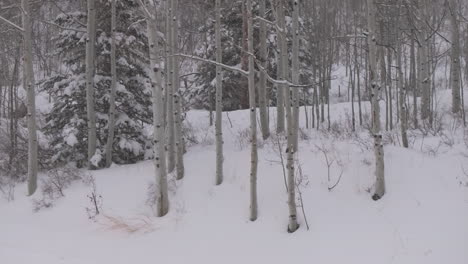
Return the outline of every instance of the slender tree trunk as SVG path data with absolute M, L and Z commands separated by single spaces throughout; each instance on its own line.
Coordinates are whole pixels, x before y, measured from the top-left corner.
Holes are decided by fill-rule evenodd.
M 267 108 L 267 104 L 266 79 L 265 72 L 260 71 L 259 76 L 258 94 L 259 100 L 260 120 L 262 131 L 262 135 L 264 140 L 268 138 L 270 134 L 269 127 L 268 113 Z M 260 44 L 260 59 L 263 67 L 266 69 L 267 61 L 267 32 L 266 25 L 265 21 L 260 21 L 260 34 L 259 38 Z M 261 17 L 265 17 L 266 7 L 265 0 L 260 0 L 259 2 L 260 8 L 259 12 Z
M 320 67 L 320 79 L 321 77 L 320 86 L 320 102 L 321 108 L 320 115 L 321 113 L 320 122 L 323 123 L 325 122 L 325 110 L 326 90 L 326 70 L 324 66 L 323 66 L 325 62 L 325 59 L 322 59 L 322 67 Z M 349 94 L 348 97 L 349 99 Z
M 175 152 L 176 164 L 176 179 L 182 179 L 184 176 L 184 162 L 183 158 L 184 150 L 184 146 L 182 132 L 182 112 L 180 91 L 179 62 L 179 58 L 174 55 L 172 64 L 173 70 L 173 82 L 172 80 L 173 88 L 173 99 L 174 121 Z M 172 0 L 172 32 L 171 36 L 172 38 L 173 54 L 178 53 L 178 38 L 179 32 L 178 25 L 179 15 L 178 6 L 179 0 Z
M 299 46 L 300 42 L 299 35 L 299 5 L 298 0 L 292 0 L 293 4 L 293 11 L 292 32 L 293 36 L 292 59 L 292 82 L 295 84 L 299 84 Z M 292 96 L 293 118 L 293 131 L 299 131 L 299 100 L 298 89 L 296 88 L 292 90 Z M 293 133 L 293 146 L 294 152 L 298 152 L 298 133 Z
M 452 30 L 452 43 L 451 58 L 452 88 L 452 113 L 459 113 L 461 108 L 460 85 L 460 74 L 461 70 L 460 61 L 460 39 L 459 24 L 457 12 L 458 12 L 456 0 L 450 0 L 450 14 Z
M 24 30 L 23 34 L 24 48 L 24 77 L 26 85 L 27 99 L 28 103 L 27 107 L 28 115 L 28 195 L 33 195 L 37 187 L 37 150 L 38 152 L 36 129 L 36 122 L 35 89 L 35 83 L 33 67 L 32 38 L 31 10 L 29 0 L 22 0 L 21 4 L 23 12 L 22 17 L 23 26 Z
M 387 49 L 387 73 L 388 93 L 388 97 L 389 115 L 388 113 L 389 119 L 389 129 L 392 130 L 393 128 L 393 105 L 392 86 L 392 72 L 391 68 L 392 60 L 392 53 L 391 49 Z
M 293 232 L 298 229 L 295 195 L 295 165 L 294 156 L 296 148 L 295 143 L 297 136 L 297 127 L 295 124 L 295 118 L 293 110 L 293 103 L 291 99 L 291 92 L 289 86 L 283 86 L 285 103 L 287 127 L 287 146 L 286 153 L 287 151 L 288 189 L 288 199 L 289 215 L 288 232 Z M 298 43 L 294 43 L 293 46 L 293 82 L 297 81 L 298 77 L 297 73 L 298 69 L 298 54 L 294 54 L 299 51 L 295 51 L 294 45 L 298 45 Z M 298 15 L 297 5 L 297 1 L 293 0 L 294 7 L 293 24 L 299 23 L 295 20 Z M 283 69 L 287 68 L 288 61 L 287 57 L 283 57 L 282 61 Z M 287 71 L 283 71 L 283 79 L 287 79 Z M 293 33 L 296 34 L 298 30 L 294 30 L 298 25 L 293 25 Z M 277 17 L 281 20 L 285 17 Z
M 408 148 L 408 144 L 407 129 L 408 125 L 407 114 L 407 109 L 405 101 L 406 95 L 406 89 L 404 85 L 403 86 L 403 81 L 404 77 L 403 76 L 401 56 L 402 56 L 402 47 L 401 49 L 402 44 L 398 40 L 397 46 L 398 44 L 396 56 L 397 64 L 397 88 L 399 91 L 399 98 L 400 103 L 399 105 L 400 109 L 399 111 L 401 123 L 400 125 L 401 129 L 402 141 L 403 147 Z
M 167 99 L 167 129 L 166 129 L 168 141 L 167 144 L 167 169 L 169 174 L 174 171 L 176 164 L 176 157 L 175 134 L 175 126 L 174 103 L 174 94 L 175 90 L 174 87 L 174 83 L 175 57 L 171 56 L 175 53 L 175 43 L 173 43 L 174 39 L 173 35 L 174 33 L 173 27 L 175 26 L 173 19 L 174 15 L 173 4 L 174 0 L 169 0 L 168 5 L 167 22 L 168 24 L 166 30 L 167 34 L 166 39 L 168 40 L 169 50 L 168 66 L 169 74 L 167 77 L 169 79 L 168 83 L 166 101 Z
M 277 32 L 279 51 L 279 57 L 277 66 L 278 68 L 277 70 L 280 80 L 285 80 L 282 79 L 283 73 L 288 71 L 287 67 L 284 69 L 282 61 L 283 60 L 288 58 L 287 54 L 286 33 L 286 25 L 284 15 L 284 5 L 283 0 L 276 0 L 277 21 Z M 284 100 L 284 96 L 283 85 L 277 85 L 277 133 L 281 133 L 285 131 L 285 118 L 284 107 L 285 109 Z
M 413 124 L 414 128 L 418 128 L 418 110 L 417 99 L 418 91 L 417 86 L 418 88 L 417 81 L 416 64 L 415 43 L 414 39 L 411 39 L 410 52 L 410 72 L 411 70 L 410 79 L 410 84 L 412 88 L 413 98 Z
M 355 49 L 355 56 L 357 68 L 357 86 L 358 104 L 359 123 L 360 126 L 362 126 L 363 122 L 362 118 L 362 114 L 361 95 L 361 83 L 360 81 L 361 77 L 360 70 L 361 66 L 360 66 L 358 58 L 357 47 Z
M 379 50 L 380 54 L 380 58 L 381 74 L 381 87 L 384 87 L 385 99 L 385 130 L 388 131 L 389 117 L 389 106 L 388 89 L 388 82 L 386 66 L 385 61 L 385 52 L 382 46 Z
M 295 191 L 296 186 L 295 183 L 295 166 L 294 155 L 295 153 L 294 148 L 294 144 L 295 134 L 297 134 L 297 131 L 293 123 L 293 114 L 291 108 L 291 101 L 290 88 L 285 86 L 285 96 L 286 118 L 288 127 L 287 130 L 287 150 L 286 148 L 287 156 L 287 160 L 288 180 L 287 178 L 288 186 L 288 199 L 289 215 L 288 232 L 293 232 L 297 230 L 298 226 L 297 219 Z
M 428 44 L 429 43 L 426 39 L 427 36 L 426 31 L 427 26 L 426 23 L 426 12 L 427 1 L 422 0 L 417 3 L 420 4 L 419 8 L 421 11 L 419 13 L 421 21 L 420 22 L 419 35 L 418 37 L 420 44 L 418 52 L 420 70 L 419 73 L 419 79 L 421 95 L 421 119 L 424 120 L 428 119 L 430 116 L 430 77 L 429 68 Z
M 352 126 L 352 130 L 354 133 L 355 129 L 355 115 L 354 100 L 355 82 L 353 78 L 354 78 L 355 72 L 352 68 L 351 63 L 349 65 L 349 85 L 351 88 L 351 108 Z M 356 68 L 356 65 L 355 66 Z
M 162 83 L 161 70 L 161 64 L 159 60 L 159 47 L 157 33 L 157 22 L 156 18 L 152 17 L 147 19 L 147 30 L 149 46 L 150 63 L 152 72 L 151 76 L 151 84 L 153 95 L 153 121 L 154 129 L 153 133 L 154 153 L 154 159 L 157 191 L 156 195 L 157 207 L 157 216 L 163 216 L 167 214 L 169 210 L 169 205 L 167 185 L 167 174 L 166 167 L 164 125 L 163 92 L 164 88 Z
M 251 160 L 250 183 L 250 221 L 256 221 L 258 214 L 257 189 L 257 167 L 258 163 L 257 142 L 257 128 L 256 117 L 255 82 L 255 78 L 254 59 L 252 54 L 254 54 L 253 37 L 253 25 L 252 4 L 251 0 L 246 0 L 247 23 L 248 31 L 247 37 L 248 47 L 248 73 L 249 102 L 250 108 L 250 116 L 251 150 Z
M 106 167 L 110 167 L 112 160 L 112 151 L 114 138 L 115 122 L 115 117 L 116 111 L 115 107 L 116 87 L 117 83 L 116 60 L 116 41 L 115 39 L 117 23 L 116 18 L 116 0 L 112 0 L 111 3 L 111 77 L 112 75 L 111 88 L 109 102 L 109 112 L 108 135 L 106 147 Z
M 383 197 L 385 193 L 384 164 L 384 151 L 382 141 L 380 119 L 379 90 L 376 67 L 377 69 L 376 21 L 376 17 L 377 13 L 374 0 L 367 0 L 367 5 L 368 11 L 367 16 L 367 20 L 369 31 L 368 39 L 369 53 L 369 79 L 371 87 L 372 125 L 372 131 L 374 139 L 374 143 L 375 163 L 376 163 L 375 172 L 376 179 L 375 186 L 375 191 L 373 196 L 373 200 L 377 200 Z
M 90 162 L 96 152 L 96 122 L 94 90 L 95 58 L 96 25 L 96 17 L 95 0 L 87 0 L 88 17 L 87 18 L 87 30 L 88 36 L 86 42 L 86 87 L 87 109 L 88 141 L 88 168 L 92 168 L 95 166 Z
M 420 62 L 419 82 L 421 86 L 421 119 L 425 120 L 429 118 L 430 112 L 430 78 L 428 73 L 427 48 L 425 42 L 422 47 L 420 47 L 418 54 Z
M 215 124 L 216 136 L 216 185 L 222 184 L 223 179 L 223 145 L 222 122 L 222 86 L 223 74 L 221 66 L 216 66 L 216 120 Z M 215 4 L 216 6 L 216 22 L 215 26 L 216 50 L 216 63 L 222 63 L 222 56 L 221 33 L 221 0 L 216 0 Z

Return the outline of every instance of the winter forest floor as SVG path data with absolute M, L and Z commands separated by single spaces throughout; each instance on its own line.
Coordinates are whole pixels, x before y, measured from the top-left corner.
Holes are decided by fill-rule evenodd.
M 422 131 L 416 130 L 410 133 L 410 150 L 399 146 L 398 130 L 386 133 L 385 166 L 387 193 L 379 202 L 372 201 L 370 192 L 373 182 L 373 162 L 372 144 L 365 129 L 356 134 L 344 132 L 349 129 L 345 112 L 349 112 L 349 104 L 336 104 L 331 106 L 334 133 L 302 128 L 299 155 L 300 170 L 298 188 L 302 194 L 303 205 L 310 229 L 307 229 L 302 209 L 298 208 L 300 229 L 291 235 L 286 232 L 288 216 L 287 199 L 278 147 L 284 147 L 284 139 L 273 136 L 270 140 L 260 142 L 258 176 L 259 219 L 253 223 L 248 220 L 249 200 L 249 172 L 248 111 L 239 111 L 223 114 L 225 143 L 224 182 L 221 186 L 214 186 L 215 164 L 214 127 L 209 127 L 207 111 L 190 111 L 187 117 L 191 138 L 198 144 L 189 144 L 185 159 L 185 179 L 177 181 L 170 177 L 170 213 L 162 218 L 155 217 L 146 203 L 149 183 L 154 179 L 152 161 L 126 166 L 118 166 L 94 172 L 97 194 L 102 196 L 102 213 L 93 220 L 89 219 L 85 208 L 93 208 L 88 197 L 91 188 L 78 181 L 64 191 L 64 196 L 52 207 L 33 212 L 33 199 L 41 199 L 39 190 L 33 197 L 27 197 L 25 184 L 16 185 L 14 201 L 0 200 L 0 262 L 7 264 L 38 263 L 51 264 L 206 263 L 359 263 L 438 264 L 443 263 L 468 264 L 468 177 L 463 172 L 463 164 L 468 172 L 467 147 L 464 142 L 463 126 L 455 126 L 450 117 L 442 118 L 445 124 L 443 134 L 422 136 Z M 271 128 L 275 127 L 274 108 L 270 108 Z M 325 154 L 330 162 L 330 181 L 328 177 Z M 341 175 L 341 181 L 329 192 L 328 187 L 333 186 Z

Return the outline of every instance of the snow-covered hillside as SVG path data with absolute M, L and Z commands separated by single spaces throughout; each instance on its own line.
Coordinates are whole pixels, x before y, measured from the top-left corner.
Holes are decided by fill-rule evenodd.
M 189 143 L 188 152 L 185 156 L 186 177 L 177 182 L 170 175 L 170 213 L 162 218 L 155 217 L 146 202 L 149 185 L 154 177 L 152 162 L 148 161 L 134 165 L 118 166 L 93 172 L 96 180 L 97 193 L 102 196 L 102 213 L 93 220 L 88 219 L 86 209 L 92 206 L 87 196 L 91 191 L 90 187 L 78 181 L 64 191 L 65 197 L 58 199 L 54 207 L 33 212 L 33 199 L 41 199 L 39 190 L 33 197 L 26 197 L 26 185 L 16 186 L 14 201 L 0 200 L 0 262 L 7 264 L 36 263 L 40 264 L 217 263 L 359 263 L 438 264 L 442 263 L 461 264 L 468 263 L 468 178 L 463 174 L 462 165 L 468 163 L 463 137 L 463 128 L 445 131 L 446 137 L 423 137 L 413 130 L 412 147 L 407 150 L 390 143 L 385 147 L 386 196 L 377 202 L 373 201 L 369 192 L 373 183 L 373 161 L 372 146 L 365 131 L 352 135 L 328 133 L 305 129 L 300 143 L 299 160 L 302 182 L 297 184 L 302 196 L 304 211 L 311 229 L 307 230 L 302 208 L 298 208 L 300 229 L 292 234 L 287 233 L 287 198 L 278 148 L 282 141 L 276 137 L 260 144 L 258 177 L 259 217 L 254 223 L 248 220 L 249 192 L 249 178 L 248 111 L 223 113 L 225 148 L 225 182 L 220 186 L 214 186 L 215 169 L 214 127 L 208 125 L 208 112 L 190 111 L 187 118 L 193 143 Z M 334 120 L 340 113 L 344 119 L 344 103 L 332 106 Z M 275 125 L 273 107 L 270 111 L 272 130 Z M 329 182 L 325 154 L 331 164 Z M 396 138 L 397 133 L 387 133 L 387 139 Z M 341 176 L 341 180 L 333 190 L 328 190 Z

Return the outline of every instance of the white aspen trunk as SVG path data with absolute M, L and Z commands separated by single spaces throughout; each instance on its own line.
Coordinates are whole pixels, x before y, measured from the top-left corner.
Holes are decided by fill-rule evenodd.
M 251 150 L 251 160 L 250 183 L 250 221 L 256 221 L 258 214 L 257 189 L 257 167 L 258 163 L 257 142 L 257 134 L 256 111 L 255 88 L 255 75 L 254 60 L 253 56 L 254 52 L 253 41 L 253 17 L 252 12 L 253 12 L 251 0 L 246 0 L 246 4 L 248 35 L 247 33 L 248 51 L 249 54 L 248 59 L 248 84 L 249 94 L 250 116 Z
M 388 99 L 389 112 L 388 117 L 389 115 L 389 129 L 393 131 L 393 105 L 392 86 L 392 72 L 391 68 L 392 60 L 392 51 L 391 49 L 387 49 L 387 73 L 388 91 L 388 95 L 389 101 Z
M 174 57 L 172 56 L 175 52 L 173 40 L 174 40 L 173 35 L 174 31 L 173 30 L 174 25 L 173 24 L 173 0 L 168 0 L 168 5 L 167 13 L 166 40 L 168 41 L 169 57 L 167 58 L 168 64 L 167 66 L 169 73 L 167 77 L 168 79 L 168 86 L 166 91 L 167 111 L 166 109 L 167 119 L 167 129 L 166 129 L 168 141 L 167 144 L 167 168 L 169 174 L 175 169 L 176 162 L 175 155 L 175 142 L 174 109 L 174 77 L 173 79 L 174 71 Z
M 418 53 L 419 59 L 420 67 L 419 78 L 420 76 L 419 82 L 421 86 L 421 119 L 425 120 L 430 117 L 430 78 L 428 52 L 428 43 L 426 40 L 427 32 L 427 27 L 425 22 L 426 12 L 425 12 L 427 4 L 425 0 L 421 0 L 418 4 L 423 5 L 418 8 L 423 11 L 420 14 L 421 22 L 420 20 L 419 39 L 420 45 Z
M 458 12 L 456 0 L 450 0 L 450 18 L 452 29 L 452 37 L 451 41 L 452 43 L 451 58 L 452 88 L 452 113 L 459 113 L 461 109 L 460 84 L 460 74 L 461 70 L 460 61 L 460 33 L 458 17 L 457 12 Z
M 423 42 L 422 46 L 419 49 L 418 53 L 420 66 L 419 79 L 421 95 L 421 119 L 425 120 L 425 119 L 429 118 L 430 112 L 430 86 L 428 70 L 427 51 L 426 43 Z
M 222 89 L 223 73 L 221 68 L 218 64 L 216 67 L 216 119 L 215 123 L 216 141 L 216 185 L 220 185 L 223 181 L 223 147 L 222 112 L 223 108 L 222 99 Z M 215 36 L 216 40 L 216 63 L 222 63 L 222 56 L 221 33 L 221 0 L 216 0 L 215 4 L 216 12 Z
M 167 173 L 166 168 L 164 123 L 163 94 L 164 87 L 163 86 L 161 74 L 161 65 L 159 59 L 160 51 L 157 34 L 157 23 L 156 18 L 152 17 L 153 18 L 147 17 L 147 27 L 151 72 L 151 84 L 153 95 L 153 121 L 154 129 L 153 133 L 154 155 L 155 172 L 157 189 L 157 216 L 165 216 L 169 210 L 169 205 L 167 185 Z
M 293 0 L 293 14 L 292 29 L 293 33 L 292 62 L 292 82 L 295 84 L 299 84 L 299 46 L 300 42 L 299 37 L 299 7 L 298 0 Z M 298 152 L 298 140 L 299 118 L 299 103 L 298 88 L 292 90 L 293 119 L 293 132 L 294 130 L 293 139 L 293 146 L 294 152 Z
M 284 90 L 285 106 L 286 110 L 287 132 L 287 166 L 288 176 L 287 180 L 288 186 L 287 190 L 288 192 L 288 203 L 289 213 L 288 232 L 292 233 L 297 230 L 298 226 L 297 221 L 297 217 L 295 193 L 295 167 L 294 156 L 295 152 L 294 147 L 295 133 L 294 118 L 291 105 L 291 98 L 290 87 L 285 87 Z
M 22 0 L 21 3 L 23 12 L 22 14 L 24 50 L 24 61 L 23 74 L 26 85 L 25 89 L 27 93 L 28 129 L 28 195 L 33 195 L 37 188 L 37 151 L 36 118 L 35 93 L 35 83 L 33 67 L 32 38 L 31 10 L 29 0 Z
M 372 198 L 375 200 L 382 198 L 385 193 L 384 164 L 384 151 L 382 143 L 381 127 L 380 122 L 379 90 L 377 75 L 377 67 L 376 22 L 376 17 L 377 13 L 374 0 L 367 0 L 367 19 L 369 34 L 367 38 L 369 47 L 369 79 L 371 87 L 372 126 L 372 131 L 374 139 L 374 149 L 376 166 L 375 171 L 376 180 L 374 194 Z
M 106 154 L 106 167 L 110 167 L 112 160 L 112 153 L 114 137 L 115 123 L 115 107 L 116 87 L 117 83 L 116 60 L 116 41 L 115 39 L 117 22 L 116 19 L 116 0 L 112 0 L 111 3 L 111 74 L 112 78 L 111 83 L 111 87 L 109 102 L 109 112 L 108 135 L 105 152 Z
M 95 0 L 87 0 L 87 8 L 88 12 L 87 16 L 87 32 L 88 36 L 86 40 L 86 100 L 87 110 L 88 142 L 88 167 L 89 169 L 93 168 L 93 164 L 90 161 L 94 155 L 96 151 L 96 119 L 94 103 L 95 103 L 94 92 L 95 56 L 96 27 L 96 17 Z
M 285 103 L 285 108 L 287 127 L 287 146 L 286 150 L 287 156 L 287 169 L 288 173 L 287 182 L 289 216 L 288 229 L 287 227 L 288 232 L 294 232 L 298 229 L 295 193 L 295 173 L 294 156 L 296 148 L 295 143 L 297 135 L 297 127 L 295 124 L 293 109 L 293 103 L 291 97 L 290 87 L 285 85 L 283 87 Z M 292 67 L 293 73 L 293 83 L 298 82 L 298 50 L 294 51 L 298 46 L 298 39 L 295 39 L 297 43 L 293 43 L 293 63 Z M 282 72 L 281 80 L 286 80 L 288 73 L 288 63 L 287 50 L 283 49 L 281 52 L 281 62 L 283 71 Z M 297 2 L 294 0 L 294 5 L 295 5 L 293 18 L 293 23 L 298 23 L 298 21 L 294 21 L 297 16 Z M 286 32 L 284 29 L 281 40 L 282 42 L 282 47 L 286 47 Z M 297 35 L 297 25 L 293 26 L 293 35 L 294 33 L 293 42 Z M 278 17 L 278 21 L 285 21 L 284 13 L 282 12 L 283 17 Z M 285 26 L 283 22 L 281 26 Z
M 182 112 L 180 91 L 179 62 L 179 58 L 174 55 L 172 64 L 173 70 L 173 83 L 172 81 L 174 93 L 173 96 L 174 120 L 175 151 L 176 165 L 176 179 L 182 179 L 184 176 L 184 162 L 183 158 L 184 150 L 184 146 L 182 132 Z M 178 53 L 178 38 L 179 34 L 178 23 L 179 19 L 178 4 L 179 0 L 172 0 L 172 10 L 173 14 L 172 31 L 171 38 L 172 36 L 173 54 Z
M 355 69 L 353 72 L 353 70 L 350 62 L 349 67 L 349 72 L 351 91 L 351 110 L 352 126 L 352 130 L 354 133 L 355 129 L 355 111 L 354 104 L 355 86 L 355 79 L 354 81 L 355 75 Z M 357 67 L 355 63 L 355 68 Z
M 385 59 L 385 52 L 383 47 L 378 48 L 378 58 L 380 58 L 380 64 L 381 72 L 380 79 L 381 83 L 381 87 L 384 87 L 385 99 L 385 130 L 388 131 L 388 116 L 389 112 L 388 101 L 388 92 L 387 81 L 388 81 L 386 68 Z
M 287 72 L 287 68 L 283 68 L 283 64 L 281 61 L 287 58 L 287 49 L 285 36 L 286 32 L 285 20 L 284 15 L 284 6 L 283 0 L 277 0 L 276 4 L 277 4 L 276 10 L 277 12 L 277 38 L 279 50 L 278 58 L 277 63 L 277 72 L 280 80 L 285 80 L 279 76 L 283 76 L 283 72 Z M 284 94 L 283 89 L 283 85 L 277 85 L 277 133 L 281 133 L 285 131 Z
M 262 135 L 264 140 L 268 138 L 270 134 L 269 128 L 269 124 L 267 106 L 267 98 L 266 85 L 267 85 L 265 73 L 266 72 L 260 71 L 259 76 L 258 94 L 259 100 L 260 120 L 262 131 Z M 266 69 L 267 63 L 267 35 L 266 22 L 262 20 L 260 23 L 260 32 L 259 36 L 260 46 L 260 58 L 263 68 Z M 259 12 L 261 17 L 265 17 L 266 7 L 265 0 L 260 0 L 259 2 L 260 8 Z
M 412 88 L 413 96 L 413 124 L 414 128 L 418 128 L 418 116 L 417 95 L 417 87 L 418 87 L 417 83 L 416 62 L 415 47 L 415 43 L 414 39 L 411 39 L 410 48 L 410 69 L 411 73 L 410 78 L 410 83 Z
M 360 62 L 358 59 L 358 54 L 357 43 L 355 46 L 355 61 L 357 69 L 357 74 L 356 72 L 357 80 L 357 87 L 358 105 L 359 120 L 359 124 L 361 127 L 363 122 L 362 120 L 362 116 L 361 97 L 361 89 L 360 82 L 361 78 L 360 69 Z
M 408 140 L 407 133 L 408 121 L 407 114 L 406 99 L 405 101 L 406 95 L 406 88 L 403 84 L 403 79 L 402 62 L 401 58 L 402 54 L 401 42 L 398 39 L 396 56 L 397 62 L 397 88 L 399 91 L 399 102 L 400 100 L 399 108 L 399 112 L 401 124 L 400 125 L 401 129 L 402 141 L 403 147 L 408 148 Z

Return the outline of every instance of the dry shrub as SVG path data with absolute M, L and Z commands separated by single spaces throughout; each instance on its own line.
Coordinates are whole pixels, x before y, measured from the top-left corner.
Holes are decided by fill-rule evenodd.
M 14 200 L 14 194 L 16 183 L 12 178 L 4 176 L 0 176 L 0 193 L 3 198 L 9 202 Z
M 251 139 L 250 128 L 245 128 L 238 131 L 235 139 L 236 145 L 239 150 L 243 150 L 249 148 L 251 144 Z M 261 138 L 261 135 L 259 138 L 259 130 L 257 130 L 257 147 L 259 148 L 263 148 L 265 143 Z
M 63 166 L 65 167 L 55 168 L 48 171 L 43 179 L 41 179 L 41 199 L 33 199 L 33 211 L 37 212 L 38 211 L 44 208 L 50 208 L 55 204 L 56 200 L 60 198 L 65 196 L 64 190 L 70 186 L 74 182 L 85 178 L 86 174 L 74 167 L 70 166 Z

